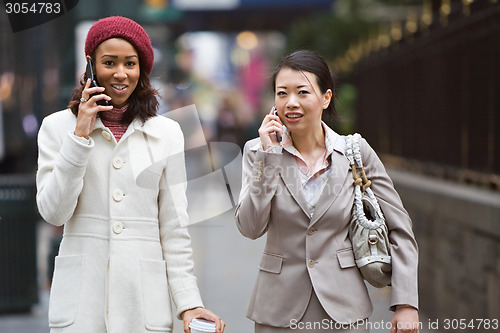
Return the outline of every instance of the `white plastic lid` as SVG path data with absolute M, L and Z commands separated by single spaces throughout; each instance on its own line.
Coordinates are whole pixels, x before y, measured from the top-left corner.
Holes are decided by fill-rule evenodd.
M 197 319 L 193 319 L 189 325 L 189 328 L 198 330 L 202 332 L 215 332 L 216 330 L 216 326 L 214 322 L 208 321 L 203 319 L 195 318 Z

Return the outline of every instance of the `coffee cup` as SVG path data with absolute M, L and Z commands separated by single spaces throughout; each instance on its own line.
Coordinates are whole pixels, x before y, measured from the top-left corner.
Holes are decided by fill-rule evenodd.
M 214 322 L 213 322 L 198 318 L 194 318 L 189 325 L 190 331 L 192 333 L 211 333 L 216 332 L 216 326 Z

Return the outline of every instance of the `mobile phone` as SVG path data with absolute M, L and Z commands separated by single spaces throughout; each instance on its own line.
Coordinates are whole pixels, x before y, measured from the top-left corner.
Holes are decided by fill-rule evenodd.
M 97 80 L 97 79 L 94 73 L 94 69 L 93 64 L 91 59 L 88 59 L 87 62 L 86 70 L 86 74 L 87 78 L 90 78 L 91 82 L 91 87 L 97 87 L 99 86 Z M 110 105 L 108 100 L 104 99 L 100 99 L 102 100 L 97 101 L 97 104 L 102 106 L 106 106 Z M 101 93 L 95 93 L 89 96 L 89 98 L 95 95 L 99 94 Z
M 274 132 L 279 143 L 281 143 L 282 139 L 281 135 L 278 132 Z M 278 115 L 276 106 L 273 106 L 273 114 L 277 116 Z

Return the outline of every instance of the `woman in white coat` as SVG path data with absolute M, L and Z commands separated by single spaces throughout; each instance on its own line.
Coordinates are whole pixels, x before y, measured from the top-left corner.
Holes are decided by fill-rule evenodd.
M 92 87 L 90 78 L 86 74 L 74 93 L 67 109 L 50 115 L 44 119 L 38 136 L 39 154 L 37 180 L 37 204 L 42 217 L 48 222 L 57 226 L 64 225 L 64 235 L 56 261 L 49 308 L 49 322 L 52 333 L 82 332 L 86 333 L 115 332 L 171 332 L 174 325 L 170 299 L 176 304 L 177 318 L 184 320 L 184 331 L 189 332 L 188 326 L 193 318 L 202 318 L 215 321 L 217 332 L 223 332 L 225 324 L 219 317 L 203 307 L 193 270 L 193 261 L 189 235 L 186 228 L 188 221 L 185 192 L 184 139 L 178 124 L 166 118 L 156 115 L 158 103 L 156 90 L 152 88 L 149 79 L 153 63 L 153 49 L 148 35 L 140 25 L 127 18 L 115 16 L 101 19 L 90 28 L 85 43 L 85 57 L 93 61 L 98 87 Z

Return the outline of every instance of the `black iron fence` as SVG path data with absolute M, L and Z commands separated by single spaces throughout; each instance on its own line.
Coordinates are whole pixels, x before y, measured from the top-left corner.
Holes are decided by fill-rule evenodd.
M 404 163 L 406 167 L 471 182 L 476 182 L 500 189 L 500 2 L 493 0 L 459 1 L 428 1 L 430 12 L 426 14 L 424 8 L 416 29 L 400 22 L 400 34 L 392 30 L 388 31 L 388 38 L 392 38 L 392 42 L 384 44 L 384 39 L 379 37 L 377 41 L 383 43 L 367 55 L 361 56 L 352 67 L 350 77 L 358 89 L 357 128 L 381 154 L 393 157 L 390 161 Z
M 34 176 L 29 174 L 0 175 L 0 314 L 10 312 L 29 311 L 32 305 L 38 302 L 37 268 L 36 257 L 36 224 L 39 219 L 35 201 L 35 187 Z

